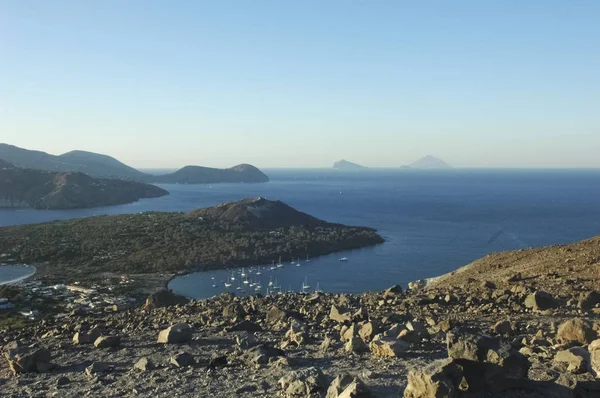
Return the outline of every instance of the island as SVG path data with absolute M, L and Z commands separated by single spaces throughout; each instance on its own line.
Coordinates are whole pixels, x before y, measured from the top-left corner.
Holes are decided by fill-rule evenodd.
M 112 157 L 106 155 L 80 150 L 71 151 L 58 156 L 39 151 L 24 149 L 12 145 L 0 143 L 0 158 L 20 168 L 33 169 L 55 172 L 71 172 L 84 173 L 92 177 L 128 180 L 149 183 L 196 184 L 230 182 L 237 183 L 259 183 L 268 182 L 269 178 L 261 171 L 255 167 L 247 164 L 241 164 L 227 169 L 223 169 L 195 166 L 187 166 L 173 173 L 162 175 L 147 174 L 127 165 Z
M 280 256 L 293 257 L 315 256 L 373 245 L 384 242 L 374 229 L 330 223 L 302 213 L 279 201 L 271 201 L 261 198 L 252 198 L 186 213 L 172 212 L 152 212 L 124 215 L 102 216 L 0 228 L 0 252 L 8 255 L 2 260 L 36 265 L 39 276 L 62 283 L 87 280 L 102 281 L 108 273 L 122 274 L 143 273 L 165 274 L 270 263 L 278 260 Z
M 418 169 L 450 169 L 453 167 L 448 164 L 442 160 L 430 155 L 428 155 L 408 165 L 407 168 Z
M 156 186 L 140 182 L 111 179 L 93 178 L 85 174 L 76 172 L 61 173 L 19 168 L 3 160 L 0 160 L 0 207 L 46 209 L 65 209 L 86 208 L 131 203 L 143 198 L 155 198 L 170 194 L 165 190 Z
M 366 169 L 366 167 L 343 159 L 338 161 L 334 162 L 333 167 L 334 169 L 341 170 L 351 171 L 352 170 L 361 170 Z

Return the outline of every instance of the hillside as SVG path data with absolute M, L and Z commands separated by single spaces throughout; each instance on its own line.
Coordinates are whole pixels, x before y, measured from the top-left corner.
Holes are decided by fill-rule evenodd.
M 268 182 L 269 180 L 267 176 L 255 167 L 247 164 L 242 164 L 226 169 L 220 169 L 197 166 L 187 166 L 173 173 L 159 176 L 151 176 L 153 181 L 159 183 L 203 184 L 212 183 L 251 183 Z
M 478 290 L 484 282 L 488 281 L 494 284 L 499 288 L 509 288 L 517 282 L 524 283 L 529 286 L 549 292 L 556 296 L 566 296 L 572 294 L 574 285 L 579 289 L 587 289 L 600 290 L 600 277 L 598 271 L 600 264 L 600 236 L 568 245 L 560 245 L 494 253 L 473 262 L 452 272 L 432 279 L 428 285 L 428 289 L 446 289 L 450 287 L 461 287 L 465 289 Z
M 343 159 L 338 161 L 334 162 L 333 167 L 334 169 L 341 170 L 356 170 L 365 169 L 367 168 L 363 166 Z
M 0 169 L 8 168 L 12 168 L 14 167 L 11 163 L 7 162 L 2 159 L 0 159 Z
M 157 176 L 141 172 L 109 156 L 85 151 L 76 150 L 57 156 L 39 151 L 29 150 L 6 144 L 0 144 L 0 158 L 20 168 L 35 169 L 54 172 L 75 172 L 84 173 L 96 178 L 110 178 L 144 182 L 149 183 L 171 183 L 196 184 L 230 182 L 235 183 L 248 183 L 269 182 L 268 177 L 254 166 L 243 164 L 226 169 L 220 169 L 197 166 L 187 166 L 173 173 Z
M 14 261 L 37 265 L 39 270 L 52 278 L 79 278 L 88 279 L 106 272 L 168 272 L 197 269 L 212 269 L 245 264 L 269 263 L 283 255 L 296 257 L 304 256 L 308 253 L 312 256 L 382 243 L 383 239 L 371 228 L 346 226 L 318 220 L 296 211 L 280 202 L 262 200 L 246 200 L 215 208 L 199 210 L 186 214 L 182 213 L 154 212 L 128 215 L 102 216 L 30 225 L 15 226 L 0 228 L 0 253 L 8 253 Z M 276 227 L 274 231 L 262 228 L 266 226 Z M 282 221 L 277 221 L 281 216 L 286 218 Z M 250 222 L 237 222 L 244 219 Z
M 152 198 L 167 195 L 167 191 L 155 186 L 138 182 L 109 179 L 96 179 L 82 173 L 57 173 L 37 170 L 14 168 L 2 168 L 0 163 L 0 207 L 47 209 L 62 209 L 85 208 L 114 205 L 134 202 L 142 198 Z
M 410 168 L 417 169 L 449 169 L 453 167 L 442 160 L 430 155 L 428 155 L 408 165 Z
M 246 199 L 236 202 L 225 203 L 220 205 L 208 208 L 195 210 L 189 214 L 193 217 L 201 217 L 206 220 L 243 225 L 249 228 L 256 229 L 275 229 L 293 226 L 304 226 L 315 227 L 327 224 L 323 221 L 296 210 L 280 201 L 271 201 L 261 198 L 256 199 Z
M 29 150 L 6 144 L 0 144 L 0 158 L 5 160 L 20 168 L 35 169 L 56 172 L 80 172 L 95 177 L 140 180 L 144 179 L 145 174 L 126 165 L 111 157 L 104 155 L 81 151 L 74 151 L 58 156 L 52 155 L 44 152 Z

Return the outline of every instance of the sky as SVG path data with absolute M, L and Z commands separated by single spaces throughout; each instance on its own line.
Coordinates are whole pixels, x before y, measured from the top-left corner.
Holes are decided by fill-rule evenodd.
M 596 0 L 454 0 L 450 1 L 320 0 L 285 1 L 243 0 L 185 1 L 123 0 L 0 0 L 0 142 L 57 154 L 76 149 L 105 153 L 137 168 L 178 167 L 189 164 L 223 167 L 245 162 L 261 167 L 321 167 L 342 158 L 373 167 L 397 167 L 429 154 L 461 167 L 600 167 L 600 2 Z

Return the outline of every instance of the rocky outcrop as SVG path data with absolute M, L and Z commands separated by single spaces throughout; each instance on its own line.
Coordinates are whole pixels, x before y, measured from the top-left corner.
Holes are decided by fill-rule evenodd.
M 144 308 L 145 310 L 151 309 L 167 307 L 177 305 L 183 305 L 189 302 L 189 299 L 181 295 L 176 294 L 169 290 L 163 289 L 148 296 Z

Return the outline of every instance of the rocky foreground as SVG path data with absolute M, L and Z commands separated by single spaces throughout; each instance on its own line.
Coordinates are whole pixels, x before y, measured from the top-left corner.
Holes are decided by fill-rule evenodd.
M 68 320 L 49 318 L 29 328 L 2 331 L 0 341 L 6 358 L 0 366 L 0 388 L 4 397 L 76 396 L 307 397 L 600 397 L 600 382 L 596 377 L 600 369 L 599 311 L 600 293 L 588 290 L 571 292 L 568 296 L 555 296 L 535 289 L 523 281 L 508 281 L 501 286 L 487 280 L 475 287 L 421 288 L 416 284 L 406 293 L 398 285 L 383 292 L 358 295 L 298 294 L 243 298 L 227 295 L 199 301 L 191 301 L 164 291 L 151 296 L 144 307 L 96 315 L 74 311 Z

